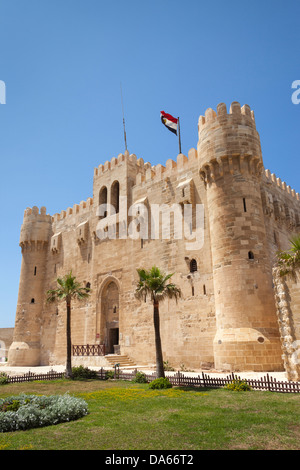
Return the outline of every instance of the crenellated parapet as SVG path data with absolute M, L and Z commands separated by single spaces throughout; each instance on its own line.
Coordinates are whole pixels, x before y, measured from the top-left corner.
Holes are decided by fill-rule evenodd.
M 264 215 L 270 219 L 273 219 L 278 226 L 284 227 L 289 231 L 293 232 L 299 230 L 300 224 L 300 197 L 298 193 L 274 174 L 273 175 L 270 171 L 265 169 L 262 182 L 261 193 Z
M 98 166 L 98 167 L 94 169 L 94 178 L 104 177 L 127 162 L 135 169 L 135 185 L 143 185 L 149 182 L 156 182 L 164 179 L 168 177 L 172 174 L 173 176 L 178 174 L 194 165 L 197 160 L 197 149 L 191 148 L 188 153 L 188 156 L 182 154 L 178 154 L 176 161 L 172 159 L 167 159 L 165 164 L 152 165 L 148 162 L 145 162 L 143 158 L 137 158 L 136 154 L 131 154 L 127 151 L 123 154 L 119 154 L 117 158 L 115 157 Z
M 91 210 L 93 206 L 93 198 L 89 197 L 86 201 L 81 201 L 80 204 L 76 204 L 75 203 L 73 207 L 70 207 L 65 210 L 63 210 L 59 213 L 54 214 L 52 218 L 53 222 L 56 223 L 63 220 L 67 220 L 72 216 L 80 216 L 88 214 Z
M 198 123 L 198 127 L 199 139 L 200 137 L 200 132 L 209 124 L 216 123 L 218 120 L 223 122 L 227 121 L 233 124 L 237 123 L 250 125 L 256 128 L 254 113 L 250 106 L 246 104 L 241 107 L 240 102 L 232 102 L 228 114 L 227 111 L 227 107 L 225 103 L 220 103 L 217 107 L 217 111 L 215 111 L 211 108 L 207 109 L 204 116 L 200 115 Z
M 46 213 L 46 208 L 42 207 L 39 211 L 38 207 L 34 206 L 33 208 L 27 208 L 24 213 L 23 224 L 21 228 L 20 241 L 19 243 L 22 249 L 22 250 L 27 247 L 30 247 L 30 249 L 41 249 L 48 244 L 51 233 L 52 224 L 52 220 L 51 216 Z
M 193 148 L 188 151 L 188 156 L 182 154 L 178 154 L 176 161 L 172 159 L 168 159 L 164 165 L 160 164 L 154 165 L 153 166 L 149 163 L 140 162 L 141 171 L 137 173 L 136 180 L 136 185 L 141 186 L 153 183 L 164 180 L 168 180 L 171 176 L 176 178 L 180 177 L 182 172 L 192 169 L 197 161 L 197 150 Z
M 207 109 L 204 116 L 200 116 L 198 124 L 198 131 L 199 139 L 197 148 L 198 152 L 199 171 L 201 176 L 205 183 L 212 183 L 226 174 L 239 174 L 248 173 L 254 176 L 260 177 L 263 170 L 263 166 L 259 134 L 256 129 L 255 121 L 253 112 L 247 104 L 241 107 L 240 103 L 234 101 L 230 107 L 229 113 L 227 113 L 227 106 L 223 103 L 218 104 L 216 113 L 212 108 Z
M 267 183 L 271 184 L 273 188 L 279 189 L 281 190 L 283 195 L 291 198 L 295 201 L 300 202 L 300 196 L 298 192 L 297 192 L 288 185 L 273 173 L 269 172 L 271 171 L 267 169 L 265 171 L 265 178 L 267 182 Z
M 94 169 L 94 178 L 97 177 L 102 176 L 102 174 L 108 171 L 112 170 L 116 167 L 121 165 L 126 161 L 124 160 L 129 159 L 129 161 L 134 162 L 136 161 L 136 156 L 132 154 L 130 156 L 128 151 L 124 151 L 126 152 L 123 154 L 119 154 L 118 157 L 112 157 L 112 159 L 111 160 L 107 160 L 104 164 L 100 164 L 97 168 Z

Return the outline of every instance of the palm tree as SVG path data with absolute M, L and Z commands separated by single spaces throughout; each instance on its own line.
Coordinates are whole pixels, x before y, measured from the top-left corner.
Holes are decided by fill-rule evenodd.
M 153 317 L 155 337 L 156 359 L 156 367 L 157 377 L 165 377 L 163 363 L 163 359 L 161 343 L 160 330 L 159 307 L 159 302 L 167 298 L 175 298 L 177 302 L 177 298 L 181 296 L 181 290 L 174 284 L 166 282 L 174 275 L 172 274 L 166 274 L 160 271 L 160 269 L 154 266 L 148 271 L 139 268 L 137 271 L 139 275 L 139 281 L 137 285 L 135 294 L 138 299 L 146 301 L 147 295 L 149 295 L 153 305 Z
M 66 275 L 62 278 L 57 278 L 58 289 L 51 289 L 47 291 L 47 302 L 62 301 L 66 301 L 67 319 L 66 331 L 67 345 L 67 351 L 66 374 L 66 378 L 72 378 L 71 351 L 71 302 L 73 299 L 82 300 L 86 299 L 90 294 L 90 289 L 86 287 L 81 287 L 79 282 L 76 281 L 76 277 L 72 275 L 72 271 Z
M 296 271 L 300 269 L 300 234 L 290 240 L 291 246 L 289 251 L 281 251 L 277 253 L 277 257 L 279 269 L 280 276 L 289 275 L 295 275 Z

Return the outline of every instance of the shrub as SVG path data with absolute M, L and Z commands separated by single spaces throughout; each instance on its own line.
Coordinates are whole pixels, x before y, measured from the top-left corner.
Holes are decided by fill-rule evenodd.
M 0 374 L 0 385 L 3 385 L 8 383 L 8 377 L 6 373 L 2 372 Z
M 168 378 L 158 378 L 149 383 L 149 388 L 152 389 L 162 389 L 171 388 L 172 386 Z
M 95 370 L 91 370 L 88 368 L 81 365 L 80 366 L 72 368 L 72 375 L 74 380 L 97 379 L 97 373 Z
M 175 371 L 175 369 L 170 365 L 168 361 L 164 361 L 163 364 L 164 370 L 167 371 Z
M 227 390 L 236 391 L 250 391 L 251 389 L 250 385 L 244 380 L 235 379 L 230 383 L 225 386 L 225 387 Z
M 137 372 L 134 379 L 133 378 L 132 382 L 137 383 L 147 383 L 147 379 L 145 373 L 138 371 Z
M 106 380 L 110 379 L 114 379 L 114 371 L 108 370 L 109 371 L 105 371 L 105 378 Z
M 180 370 L 183 372 L 194 372 L 194 370 L 186 368 L 186 367 L 183 362 L 180 366 Z
M 72 397 L 67 394 L 63 395 L 47 396 L 39 396 L 22 394 L 18 396 L 12 396 L 4 399 L 0 399 L 0 432 L 6 432 L 46 426 L 77 419 L 88 414 L 87 403 L 82 399 Z

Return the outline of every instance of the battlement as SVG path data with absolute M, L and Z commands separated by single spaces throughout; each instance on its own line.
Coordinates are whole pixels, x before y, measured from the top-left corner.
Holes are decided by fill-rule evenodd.
M 36 206 L 31 207 L 33 208 L 26 208 L 24 212 L 24 223 L 31 220 L 36 219 L 48 221 L 51 220 L 51 216 L 47 214 L 47 212 L 46 207 L 41 207 L 40 209 Z
M 267 181 L 267 183 L 274 185 L 282 190 L 285 195 L 289 195 L 293 198 L 298 201 L 300 201 L 300 196 L 298 192 L 297 192 L 279 178 L 273 173 L 269 172 L 271 171 L 267 169 L 265 169 L 265 177 Z
M 137 158 L 136 154 L 131 154 L 127 151 L 123 154 L 119 154 L 117 158 L 113 157 L 110 161 L 106 161 L 104 164 L 100 164 L 97 168 L 94 168 L 94 178 L 102 176 L 107 172 L 111 171 L 123 164 L 125 160 L 136 167 L 136 185 L 139 185 L 149 181 L 158 181 L 174 173 L 179 172 L 183 169 L 187 168 L 197 160 L 197 150 L 193 148 L 188 151 L 188 157 L 183 154 L 178 154 L 176 161 L 172 159 L 168 159 L 164 165 L 160 164 L 152 165 L 148 162 L 144 162 L 143 158 Z
M 26 246 L 33 246 L 33 244 L 47 244 L 50 236 L 51 228 L 52 217 L 46 213 L 46 208 L 44 207 L 39 208 L 35 206 L 32 208 L 27 208 L 24 213 L 23 223 L 21 228 L 20 241 L 19 243 L 22 249 Z
M 240 115 L 241 120 L 246 118 L 250 126 L 256 127 L 254 113 L 251 109 L 249 105 L 245 104 L 241 107 L 239 102 L 235 101 L 231 103 L 230 109 L 228 114 L 227 112 L 227 108 L 225 103 L 218 104 L 216 113 L 212 108 L 208 108 L 205 112 L 205 115 L 199 117 L 198 126 L 198 130 L 199 134 L 207 124 L 211 124 L 219 118 L 222 124 L 226 115 L 230 119 L 232 118 L 237 119 Z
M 190 168 L 197 160 L 197 150 L 193 148 L 188 151 L 188 156 L 182 154 L 178 154 L 176 162 L 172 159 L 168 159 L 165 164 L 166 165 L 159 164 L 152 166 L 148 162 L 144 164 L 143 162 L 140 164 L 142 171 L 136 175 L 136 185 L 141 185 L 147 183 L 151 181 L 156 182 L 169 178 L 171 175 L 177 177 L 182 170 L 186 170 Z
M 59 213 L 54 214 L 52 218 L 52 221 L 56 223 L 57 222 L 66 218 L 73 215 L 79 215 L 84 214 L 90 211 L 93 205 L 93 198 L 89 197 L 86 201 L 81 201 L 80 204 L 76 204 L 75 203 L 73 207 L 70 207 L 65 210 L 63 210 Z
M 112 157 L 111 160 L 107 160 L 104 164 L 100 164 L 97 168 L 94 169 L 94 177 L 102 176 L 102 174 L 117 167 L 121 165 L 126 161 L 137 166 L 142 168 L 144 164 L 144 162 L 142 158 L 138 159 L 137 158 L 135 154 L 129 154 L 129 150 L 125 150 L 124 154 L 119 154 L 118 157 Z

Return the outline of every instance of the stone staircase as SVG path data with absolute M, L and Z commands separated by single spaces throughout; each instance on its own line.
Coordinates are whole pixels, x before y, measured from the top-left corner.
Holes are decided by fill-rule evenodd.
M 119 364 L 119 367 L 122 368 L 126 367 L 130 368 L 134 368 L 136 365 L 129 357 L 125 355 L 109 354 L 110 355 L 105 355 L 105 358 L 113 368 L 115 364 Z

